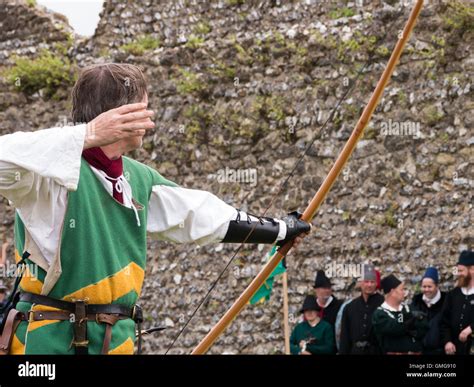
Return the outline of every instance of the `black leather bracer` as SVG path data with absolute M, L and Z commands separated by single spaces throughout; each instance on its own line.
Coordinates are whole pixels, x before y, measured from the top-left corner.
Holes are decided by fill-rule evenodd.
M 262 243 L 271 244 L 275 242 L 278 236 L 280 229 L 279 222 L 272 218 L 264 217 L 257 217 L 253 215 L 247 214 L 247 219 L 242 221 L 240 212 L 238 209 L 238 214 L 236 220 L 230 221 L 228 230 L 222 242 L 225 243 L 241 243 L 245 241 L 245 243 Z M 256 219 L 254 221 L 251 217 Z
M 247 214 L 247 220 L 241 220 L 240 211 L 238 211 L 237 219 L 233 221 L 229 222 L 229 228 L 222 242 L 225 243 L 241 243 L 245 241 L 245 243 L 258 243 L 271 244 L 275 243 L 280 231 L 280 224 L 276 219 L 267 217 L 258 217 Z M 283 240 L 278 241 L 278 245 L 282 245 L 300 234 L 310 230 L 310 225 L 304 221 L 299 219 L 301 214 L 294 212 L 282 219 L 286 225 L 286 234 Z M 251 217 L 256 219 L 251 219 Z

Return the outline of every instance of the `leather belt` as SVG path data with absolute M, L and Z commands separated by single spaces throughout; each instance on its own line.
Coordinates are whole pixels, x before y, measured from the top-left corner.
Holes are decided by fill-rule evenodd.
M 76 354 L 88 354 L 87 322 L 90 321 L 106 324 L 104 339 L 101 354 L 107 354 L 110 346 L 113 325 L 119 320 L 132 319 L 138 324 L 139 329 L 138 352 L 141 353 L 141 322 L 144 320 L 140 309 L 137 305 L 133 308 L 117 304 L 89 304 L 84 300 L 79 300 L 72 302 L 55 299 L 50 297 L 26 292 L 21 292 L 19 301 L 61 309 L 60 311 L 31 311 L 24 313 L 16 311 L 17 315 L 14 320 L 21 320 L 30 322 L 47 320 L 72 321 L 74 334 L 73 344 Z
M 76 307 L 75 302 L 69 302 L 67 301 L 54 299 L 46 296 L 31 293 L 23 292 L 20 295 L 20 301 L 43 305 L 72 312 L 75 312 Z M 97 314 L 101 313 L 114 314 L 119 314 L 130 318 L 134 318 L 134 308 L 130 308 L 123 305 L 115 304 L 85 304 L 86 314 Z

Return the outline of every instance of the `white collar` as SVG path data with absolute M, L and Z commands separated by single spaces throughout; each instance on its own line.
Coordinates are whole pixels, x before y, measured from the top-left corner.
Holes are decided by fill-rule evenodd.
M 323 308 L 329 307 L 328 306 L 333 300 L 333 296 L 330 296 L 327 300 L 324 306 L 321 306 L 318 301 L 318 305 L 319 305 Z
M 462 287 L 461 290 L 463 294 L 467 296 L 472 295 L 474 295 L 474 287 L 469 288 L 465 287 Z
M 91 164 L 90 167 L 93 172 L 102 184 L 109 194 L 111 196 L 113 196 L 113 185 L 115 184 L 115 189 L 123 194 L 124 206 L 133 210 L 135 214 L 137 224 L 140 228 L 141 224 L 137 209 L 133 201 L 132 189 L 130 184 L 124 176 L 123 174 L 117 178 L 112 178 L 108 176 L 105 172 L 94 167 Z M 110 180 L 114 181 L 113 184 Z
M 441 293 L 439 289 L 438 290 L 434 297 L 430 299 L 431 298 L 429 298 L 423 294 L 422 299 L 428 307 L 430 307 L 438 302 L 441 298 Z
M 403 308 L 403 304 L 400 304 L 399 308 L 397 309 L 396 309 L 391 306 L 386 302 L 385 302 L 380 306 L 383 308 L 388 310 L 392 312 L 401 312 Z

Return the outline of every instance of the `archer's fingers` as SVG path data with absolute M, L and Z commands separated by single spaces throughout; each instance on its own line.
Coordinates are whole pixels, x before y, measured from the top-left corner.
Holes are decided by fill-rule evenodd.
M 141 129 L 139 130 L 138 130 L 130 132 L 130 137 L 140 137 L 145 135 L 146 134 L 146 130 Z
M 144 129 L 145 130 L 149 130 L 154 128 L 155 127 L 155 123 L 150 120 L 146 120 L 148 121 L 130 123 L 124 124 L 121 128 L 122 130 L 127 131 L 132 131 Z
M 142 121 L 149 118 L 154 116 L 154 112 L 151 110 L 146 110 L 144 111 L 134 112 L 126 114 L 121 116 L 120 121 L 120 122 L 124 123 L 138 121 Z
M 148 104 L 144 103 L 140 102 L 141 103 L 135 103 L 131 104 L 123 105 L 115 109 L 116 112 L 120 114 L 124 114 L 140 110 L 146 109 L 147 105 Z

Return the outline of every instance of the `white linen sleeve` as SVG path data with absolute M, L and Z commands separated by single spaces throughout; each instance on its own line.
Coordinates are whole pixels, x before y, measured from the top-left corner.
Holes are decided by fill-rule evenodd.
M 17 207 L 21 206 L 22 201 L 27 197 L 34 199 L 34 191 L 40 187 L 46 186 L 42 180 L 47 179 L 47 185 L 57 184 L 71 191 L 76 190 L 79 181 L 81 157 L 86 133 L 86 124 L 72 127 L 61 127 L 29 132 L 18 132 L 0 137 L 0 194 L 8 199 Z
M 147 230 L 153 238 L 180 243 L 194 242 L 200 245 L 221 241 L 226 234 L 231 220 L 235 220 L 237 216 L 237 210 L 209 192 L 178 187 L 172 187 L 161 185 L 155 185 L 152 190 L 149 206 Z

